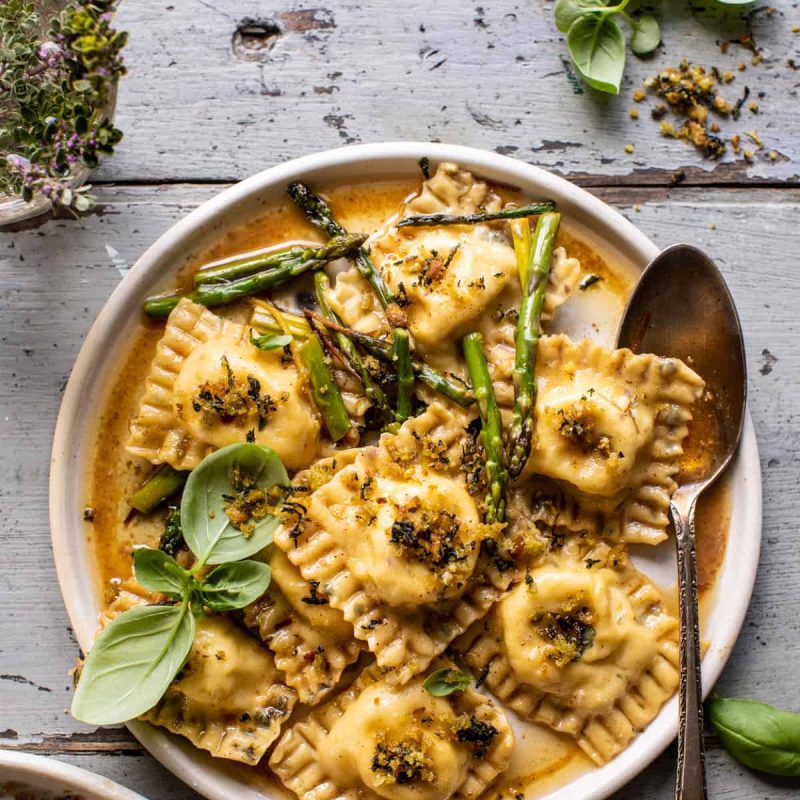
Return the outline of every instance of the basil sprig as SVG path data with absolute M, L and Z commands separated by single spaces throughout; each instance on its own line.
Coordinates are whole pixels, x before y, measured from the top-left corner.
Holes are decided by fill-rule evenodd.
M 621 17 L 630 26 L 632 33 L 630 43 L 632 51 L 639 55 L 648 54 L 657 48 L 661 40 L 659 22 L 651 15 L 631 17 L 623 12 L 630 0 L 623 0 L 611 6 L 602 0 L 558 0 L 555 7 L 555 18 L 558 29 L 567 36 L 567 45 L 570 56 L 584 81 L 591 87 L 607 93 L 618 94 L 624 70 L 626 57 L 625 37 L 615 18 Z
M 800 777 L 800 714 L 788 712 L 760 702 L 714 696 L 707 703 L 707 713 L 725 750 L 743 765 L 756 770 L 779 776 Z
M 135 607 L 116 616 L 99 634 L 83 665 L 71 709 L 74 718 L 95 725 L 116 724 L 142 715 L 157 703 L 189 657 L 195 633 L 195 618 L 207 610 L 223 612 L 241 608 L 260 598 L 270 583 L 270 565 L 247 559 L 269 545 L 279 520 L 272 514 L 249 522 L 246 535 L 232 524 L 226 512 L 226 500 L 236 493 L 230 478 L 235 473 L 249 475 L 254 489 L 267 490 L 276 485 L 288 485 L 288 476 L 276 453 L 272 449 L 249 443 L 231 445 L 213 453 L 201 462 L 186 482 L 180 512 L 185 542 L 197 559 L 190 570 L 184 568 L 171 556 L 157 549 L 141 548 L 134 553 L 134 574 L 144 588 L 167 595 L 175 604 Z M 217 565 L 205 575 L 207 565 Z
M 631 16 L 624 12 L 631 0 L 620 0 L 616 3 L 603 0 L 558 0 L 555 6 L 555 19 L 558 30 L 566 35 L 567 45 L 570 56 L 585 83 L 596 90 L 618 95 L 624 71 L 626 58 L 625 37 L 617 21 L 623 19 L 631 31 L 629 43 L 631 51 L 637 55 L 651 54 L 660 45 L 661 35 L 659 22 L 653 15 L 645 14 Z M 739 6 L 751 4 L 754 0 L 716 0 L 717 4 L 724 6 Z
M 472 681 L 472 675 L 453 668 L 442 668 L 431 673 L 426 679 L 423 684 L 424 688 L 434 697 L 441 697 L 466 690 Z

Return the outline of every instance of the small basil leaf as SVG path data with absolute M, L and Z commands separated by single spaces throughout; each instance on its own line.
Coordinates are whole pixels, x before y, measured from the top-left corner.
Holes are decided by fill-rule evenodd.
M 268 333 L 263 335 L 254 336 L 251 331 L 250 338 L 250 343 L 262 351 L 268 351 L 282 348 L 291 343 L 294 338 L 290 335 L 284 335 L 272 333 Z
M 601 0 L 558 0 L 554 10 L 556 26 L 560 32 L 567 33 L 570 27 L 575 20 L 582 15 L 604 7 L 606 4 Z
M 455 692 L 462 692 L 469 686 L 472 680 L 472 676 L 457 669 L 445 668 L 433 671 L 424 682 L 423 686 L 430 694 L 436 697 L 441 697 L 449 695 Z
M 259 562 L 247 560 L 220 565 L 208 574 L 200 587 L 201 598 L 204 605 L 217 612 L 223 612 L 243 608 L 258 599 L 266 590 L 270 583 L 271 571 L 269 565 Z
M 279 522 L 278 517 L 268 516 L 253 522 L 253 532 L 247 536 L 233 526 L 225 511 L 225 497 L 235 493 L 231 483 L 231 471 L 234 466 L 254 478 L 254 489 L 268 489 L 275 485 L 287 485 L 289 481 L 286 471 L 277 455 L 272 449 L 251 443 L 229 445 L 207 456 L 190 475 L 186 483 L 181 504 L 181 523 L 186 543 L 201 564 L 216 564 L 248 558 L 271 543 L 273 533 Z
M 172 557 L 161 551 L 149 548 L 139 548 L 134 555 L 134 571 L 136 579 L 143 587 L 152 591 L 160 592 L 177 597 L 183 597 L 188 588 L 190 577 L 187 571 L 178 565 Z
M 567 35 L 568 50 L 581 76 L 590 87 L 607 93 L 618 94 L 625 65 L 625 40 L 622 32 L 615 20 L 608 16 L 604 17 L 592 14 L 579 16 L 572 24 Z
M 656 18 L 650 15 L 644 15 L 632 21 L 632 25 L 633 33 L 630 42 L 631 51 L 638 55 L 646 55 L 652 52 L 659 46 L 661 39 L 660 27 Z
M 195 621 L 186 603 L 179 606 L 139 606 L 123 612 L 101 631 L 84 663 L 71 708 L 72 716 L 85 723 L 102 726 L 125 722 L 146 712 L 158 702 L 186 660 L 191 650 L 195 629 Z
M 800 777 L 800 714 L 788 712 L 760 702 L 712 696 L 707 703 L 709 717 L 726 751 L 744 766 L 774 775 L 793 777 Z

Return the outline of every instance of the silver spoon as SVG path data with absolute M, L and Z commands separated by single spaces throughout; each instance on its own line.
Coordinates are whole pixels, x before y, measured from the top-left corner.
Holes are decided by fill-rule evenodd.
M 733 299 L 716 265 L 701 251 L 688 245 L 675 245 L 661 252 L 644 271 L 626 307 L 617 336 L 617 345 L 638 352 L 681 358 L 706 381 L 706 391 L 695 407 L 677 481 L 679 486 L 671 501 L 670 513 L 677 539 L 680 633 L 680 673 L 677 800 L 706 800 L 695 547 L 695 512 L 698 496 L 721 475 L 737 450 L 744 418 L 746 395 L 746 369 L 742 331 Z

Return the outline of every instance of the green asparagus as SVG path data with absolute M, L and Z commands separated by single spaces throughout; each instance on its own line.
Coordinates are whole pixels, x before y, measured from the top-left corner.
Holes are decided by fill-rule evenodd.
M 416 378 L 437 392 L 463 407 L 468 407 L 474 402 L 474 398 L 466 388 L 458 385 L 427 365 L 412 358 L 412 367 Z M 390 341 L 365 334 L 326 319 L 311 311 L 305 312 L 327 328 L 344 332 L 357 344 L 377 358 L 389 362 L 393 361 L 393 347 Z
M 306 217 L 315 227 L 324 232 L 330 237 L 341 236 L 346 233 L 345 229 L 334 219 L 332 211 L 325 201 L 311 190 L 309 186 L 297 180 L 288 186 L 287 191 L 294 203 L 302 210 Z M 372 261 L 364 248 L 359 247 L 355 252 L 348 254 L 361 274 L 371 285 L 383 308 L 394 302 L 394 297 L 379 271 Z
M 390 417 L 392 412 L 384 392 L 372 377 L 351 338 L 343 331 L 334 331 L 337 344 L 342 354 L 359 377 L 364 388 L 365 394 L 375 408 L 386 418 Z M 314 274 L 317 301 L 324 318 L 334 322 L 341 322 L 328 303 L 326 293 L 330 285 L 329 278 L 322 270 Z
M 347 255 L 362 241 L 364 237 L 351 235 L 342 235 L 334 238 L 324 245 L 315 247 L 301 247 L 296 245 L 286 248 L 232 258 L 199 269 L 194 276 L 194 286 L 212 283 L 221 283 L 234 280 L 277 267 L 283 267 L 288 263 L 303 264 L 308 261 L 314 261 L 322 263 Z
M 463 337 L 463 350 L 481 420 L 481 440 L 484 448 L 486 461 L 486 471 L 489 487 L 485 502 L 485 521 L 490 524 L 504 522 L 506 514 L 506 491 L 509 477 L 505 462 L 505 454 L 502 435 L 502 421 L 483 349 L 483 336 L 476 332 Z
M 142 513 L 147 513 L 151 511 L 182 488 L 190 472 L 177 470 L 165 463 L 158 466 L 143 485 L 129 498 L 128 503 L 133 509 Z
M 410 417 L 412 411 L 413 389 L 415 380 L 411 358 L 409 336 L 408 331 L 402 328 L 395 328 L 392 333 L 393 360 L 397 374 L 397 392 L 396 417 L 397 421 L 402 422 Z
M 153 297 L 146 300 L 144 306 L 145 313 L 151 317 L 163 317 L 168 315 L 184 296 L 197 303 L 209 307 L 232 303 L 244 298 L 270 290 L 311 269 L 320 267 L 329 260 L 343 256 L 359 247 L 365 237 L 361 235 L 347 235 L 340 238 L 323 252 L 316 251 L 315 257 L 300 261 L 296 260 L 288 260 L 277 266 L 233 281 L 222 283 L 205 283 L 198 286 L 191 292 L 186 295 L 176 294 Z
M 328 365 L 322 343 L 316 334 L 311 334 L 300 348 L 300 356 L 309 375 L 314 400 L 320 412 L 331 439 L 335 442 L 347 434 L 351 426 L 350 420 L 339 390 Z
M 475 224 L 498 220 L 506 220 L 533 216 L 552 211 L 555 207 L 555 202 L 548 200 L 523 206 L 508 208 L 494 212 L 481 212 L 463 215 L 452 215 L 441 213 L 422 215 L 417 215 L 404 218 L 397 223 L 397 228 L 408 227 L 420 227 Z
M 545 299 L 554 245 L 560 222 L 560 215 L 556 213 L 545 213 L 539 217 L 533 237 L 526 248 L 525 237 L 513 237 L 517 252 L 522 292 L 522 298 L 515 336 L 515 359 L 513 375 L 515 394 L 513 418 L 508 441 L 508 468 L 511 479 L 516 479 L 521 473 L 530 455 L 534 425 L 534 410 L 537 387 L 535 372 L 536 353 L 541 333 L 541 315 Z
M 251 319 L 251 325 L 257 331 L 265 333 L 289 333 L 296 339 L 304 340 L 311 335 L 312 331 L 308 323 L 304 317 L 280 310 L 267 301 L 256 299 L 251 301 L 253 308 L 253 313 Z

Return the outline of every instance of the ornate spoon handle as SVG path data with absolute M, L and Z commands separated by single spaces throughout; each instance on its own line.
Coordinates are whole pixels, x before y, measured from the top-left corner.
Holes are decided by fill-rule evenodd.
M 680 644 L 679 728 L 678 737 L 678 769 L 676 789 L 676 800 L 707 800 L 706 786 L 703 729 L 703 717 L 700 660 L 700 647 L 695 549 L 695 503 L 693 498 L 684 514 L 674 502 L 670 509 L 676 535 L 677 547 L 679 594 Z

